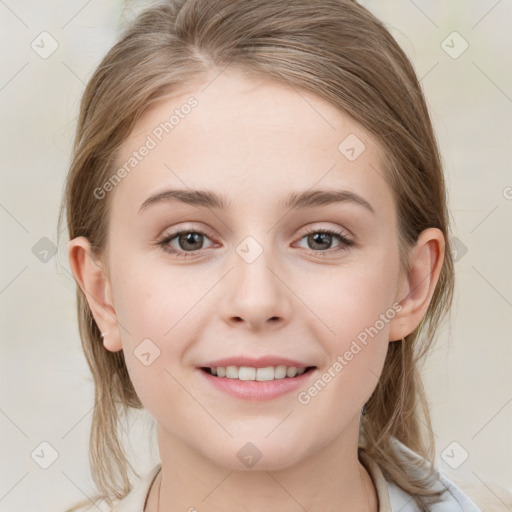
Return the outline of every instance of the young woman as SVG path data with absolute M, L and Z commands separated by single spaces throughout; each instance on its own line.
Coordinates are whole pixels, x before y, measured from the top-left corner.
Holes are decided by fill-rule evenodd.
M 94 378 L 96 395 L 90 449 L 92 473 L 104 504 L 115 511 L 395 511 L 479 511 L 479 507 L 451 481 L 435 469 L 433 433 L 418 368 L 451 304 L 454 282 L 444 181 L 437 144 L 419 83 L 409 60 L 381 23 L 367 10 L 352 0 L 293 1 L 169 0 L 141 13 L 99 65 L 84 93 L 64 200 L 69 231 L 69 260 L 77 284 L 79 324 L 84 351 Z M 128 475 L 128 461 L 118 438 L 118 420 L 129 408 L 146 409 L 156 421 L 161 462 L 133 488 Z

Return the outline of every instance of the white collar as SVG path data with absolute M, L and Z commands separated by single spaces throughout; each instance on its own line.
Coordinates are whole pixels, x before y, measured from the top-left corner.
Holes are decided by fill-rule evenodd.
M 379 512 L 420 512 L 414 500 L 413 496 L 406 492 L 394 483 L 386 480 L 378 464 L 367 455 L 362 449 L 359 453 L 361 461 L 370 474 L 376 489 L 379 502 Z M 446 489 L 441 501 L 431 506 L 430 512 L 482 512 L 472 500 L 458 487 L 444 475 L 438 471 L 438 481 L 436 489 Z M 161 469 L 160 463 L 140 479 L 129 494 L 114 505 L 110 512 L 143 512 L 144 507 L 150 487 Z M 429 463 L 394 437 L 395 448 L 403 455 L 404 453 L 415 459 L 423 461 L 425 469 Z

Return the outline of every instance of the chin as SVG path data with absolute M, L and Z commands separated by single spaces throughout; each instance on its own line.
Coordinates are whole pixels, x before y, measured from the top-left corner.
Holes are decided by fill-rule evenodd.
M 208 453 L 206 456 L 216 464 L 231 470 L 240 471 L 276 471 L 286 469 L 292 466 L 301 460 L 302 456 L 306 455 L 302 452 L 298 452 L 296 443 L 290 441 L 288 444 L 271 442 L 268 440 L 261 440 L 238 442 L 233 440 L 219 453 L 214 454 Z

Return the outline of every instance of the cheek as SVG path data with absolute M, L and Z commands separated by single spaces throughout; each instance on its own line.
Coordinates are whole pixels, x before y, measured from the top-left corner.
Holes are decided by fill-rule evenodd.
M 398 264 L 392 252 L 376 251 L 366 258 L 349 265 L 337 267 L 328 278 L 316 279 L 302 278 L 301 296 L 307 297 L 307 304 L 311 311 L 308 316 L 312 319 L 309 323 L 316 339 L 320 340 L 326 353 L 327 367 L 323 371 L 323 380 L 334 392 L 325 394 L 319 402 L 325 399 L 328 406 L 335 406 L 331 399 L 354 403 L 364 402 L 369 396 L 376 385 L 382 369 L 388 347 L 390 323 L 396 314 L 397 308 L 393 307 L 398 273 Z
M 163 382 L 174 382 L 171 375 L 175 375 L 178 367 L 185 363 L 183 359 L 189 346 L 197 336 L 195 331 L 200 325 L 200 318 L 208 302 L 201 298 L 215 283 L 211 275 L 203 278 L 191 279 L 192 270 L 186 271 L 182 268 L 151 264 L 133 258 L 132 260 L 124 259 L 122 264 L 118 266 L 112 276 L 117 318 L 123 327 L 121 331 L 123 350 L 130 377 L 141 400 L 149 409 L 157 396 L 164 396 L 166 391 Z
M 302 297 L 310 310 L 310 316 L 317 317 L 318 333 L 323 332 L 322 338 L 331 339 L 334 345 L 341 343 L 349 338 L 355 338 L 360 333 L 374 325 L 387 312 L 391 308 L 394 300 L 397 283 L 397 265 L 393 262 L 384 257 L 332 268 L 332 272 L 320 275 L 309 276 L 305 275 L 297 280 L 301 283 L 298 295 Z M 380 321 L 377 327 L 387 333 L 388 323 L 382 326 Z
M 376 263 L 365 268 L 344 269 L 333 275 L 326 286 L 308 295 L 318 318 L 309 323 L 316 339 L 320 340 L 326 355 L 325 364 L 320 370 L 317 380 L 299 396 L 299 403 L 321 416 L 329 417 L 332 422 L 330 427 L 326 426 L 332 435 L 355 414 L 359 412 L 363 404 L 368 400 L 376 386 L 381 374 L 389 343 L 389 326 L 396 313 L 393 303 L 393 295 L 392 271 L 387 275 L 383 273 L 385 265 Z
M 190 271 L 181 268 L 154 264 L 134 257 L 133 261 L 124 261 L 122 266 L 117 266 L 115 273 L 112 277 L 115 294 L 116 313 L 120 321 L 125 323 L 132 336 L 154 337 L 162 340 L 168 332 L 175 326 L 200 299 L 206 287 L 204 281 L 200 279 L 192 279 Z

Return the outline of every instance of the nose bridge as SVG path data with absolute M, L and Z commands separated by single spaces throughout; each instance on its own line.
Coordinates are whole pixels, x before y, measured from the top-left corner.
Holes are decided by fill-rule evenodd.
M 229 281 L 229 288 L 223 301 L 222 314 L 225 321 L 242 321 L 254 327 L 263 325 L 267 322 L 279 320 L 283 321 L 288 318 L 290 310 L 288 291 L 278 277 L 280 264 L 276 255 L 278 253 L 271 246 L 272 236 L 267 233 L 246 236 L 236 247 L 232 259 L 232 263 L 235 268 Z

